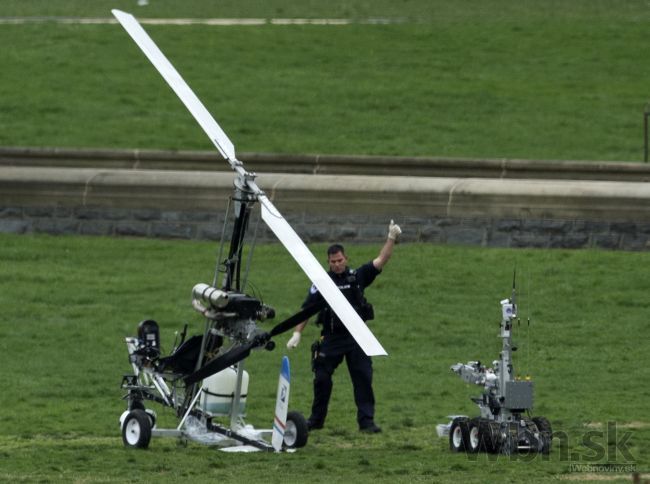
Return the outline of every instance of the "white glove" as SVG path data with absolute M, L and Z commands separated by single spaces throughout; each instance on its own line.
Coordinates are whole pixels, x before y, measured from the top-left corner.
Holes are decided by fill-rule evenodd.
M 395 224 L 393 220 L 391 220 L 389 225 L 388 238 L 392 240 L 396 241 L 399 236 L 402 232 L 401 227 L 400 229 L 399 225 Z
M 301 333 L 297 331 L 294 331 L 292 336 L 287 343 L 287 348 L 290 349 L 296 348 L 300 342 L 301 338 Z

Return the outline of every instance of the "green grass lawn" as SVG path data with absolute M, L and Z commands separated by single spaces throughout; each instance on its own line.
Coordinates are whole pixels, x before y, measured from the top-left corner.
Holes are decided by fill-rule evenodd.
M 123 338 L 134 334 L 138 322 L 150 317 L 159 321 L 166 350 L 185 322 L 198 333 L 203 322 L 190 308 L 190 291 L 195 282 L 211 282 L 216 247 L 205 242 L 4 235 L 0 236 L 0 346 L 3 391 L 0 400 L 0 482 L 208 482 L 328 482 L 539 481 L 573 477 L 571 463 L 627 462 L 614 445 L 630 432 L 629 449 L 638 470 L 648 473 L 650 441 L 647 332 L 648 254 L 596 251 L 503 250 L 403 244 L 368 294 L 377 311 L 372 329 L 391 355 L 374 359 L 377 418 L 385 433 L 371 437 L 356 432 L 350 382 L 344 367 L 337 371 L 328 427 L 310 437 L 309 445 L 295 454 L 228 455 L 196 444 L 182 445 L 172 439 L 154 440 L 149 451 L 129 451 L 122 446 L 117 418 L 124 409 L 120 380 L 130 370 Z M 640 160 L 642 149 L 641 113 L 648 99 L 649 66 L 642 56 L 647 43 L 648 6 L 642 1 L 456 2 L 429 1 L 322 2 L 150 1 L 150 7 L 138 11 L 135 1 L 2 1 L 2 16 L 107 16 L 114 7 L 151 17 L 392 17 L 406 20 L 394 25 L 215 27 L 146 26 L 241 151 L 302 152 L 507 158 Z M 0 24 L 0 145 L 192 149 L 211 149 L 208 140 L 120 26 L 43 24 Z M 478 393 L 448 371 L 451 364 L 472 359 L 491 361 L 498 357 L 499 300 L 509 295 L 514 264 L 518 267 L 522 323 L 514 335 L 519 347 L 515 362 L 522 375 L 531 374 L 536 384 L 536 413 L 549 417 L 560 436 L 549 459 L 467 457 L 451 454 L 434 429 L 450 414 L 477 412 L 468 397 Z M 252 280 L 265 302 L 277 308 L 279 321 L 299 308 L 309 283 L 283 249 L 276 244 L 257 247 Z M 280 337 L 275 352 L 255 352 L 246 363 L 251 375 L 248 420 L 259 427 L 270 427 L 279 365 L 286 338 Z M 292 407 L 307 412 L 312 401 L 308 343 L 318 332 L 311 326 L 301 346 L 290 354 L 293 372 Z M 350 247 L 354 265 L 371 259 L 379 246 Z M 616 422 L 618 436 L 600 431 L 607 422 Z M 162 413 L 160 422 L 172 425 L 172 414 Z
M 349 376 L 342 366 L 336 373 L 334 394 L 326 429 L 312 434 L 308 445 L 295 454 L 226 454 L 192 443 L 184 447 L 173 439 L 154 439 L 146 452 L 123 448 L 117 419 L 125 407 L 119 386 L 122 375 L 130 371 L 123 337 L 134 335 L 138 321 L 152 317 L 160 323 L 163 349 L 170 350 L 176 332 L 187 322 L 191 332 L 201 332 L 204 322 L 190 307 L 190 291 L 195 283 L 212 281 L 216 245 L 202 242 L 99 238 L 0 235 L 0 351 L 2 355 L 2 391 L 0 403 L 0 480 L 11 482 L 176 482 L 180 480 L 242 482 L 369 482 L 494 481 L 517 482 L 580 477 L 569 471 L 571 463 L 626 463 L 626 458 L 614 446 L 629 432 L 626 448 L 640 472 L 649 472 L 650 424 L 647 414 L 648 399 L 647 294 L 650 289 L 647 253 L 484 249 L 412 244 L 398 245 L 391 262 L 367 293 L 377 312 L 371 327 L 390 355 L 374 359 L 378 423 L 385 428 L 382 434 L 370 436 L 357 433 Z M 548 416 L 559 436 L 549 459 L 470 457 L 450 454 L 445 441 L 435 436 L 435 424 L 447 421 L 446 415 L 478 412 L 468 397 L 479 393 L 479 388 L 466 385 L 448 369 L 451 364 L 476 359 L 488 362 L 499 357 L 499 300 L 510 295 L 513 267 L 517 267 L 521 325 L 515 327 L 515 364 L 520 375 L 530 374 L 535 382 L 535 413 Z M 310 283 L 279 244 L 257 246 L 251 279 L 264 301 L 278 309 L 278 322 L 298 309 Z M 274 352 L 255 352 L 245 363 L 251 376 L 247 420 L 260 428 L 270 428 L 280 361 L 288 335 L 282 335 Z M 289 353 L 293 370 L 292 408 L 308 413 L 311 402 L 310 340 L 318 335 L 315 327 L 308 327 L 300 347 Z M 364 245 L 348 248 L 354 266 L 375 257 L 378 246 Z M 172 426 L 175 420 L 169 412 L 159 412 L 161 423 Z M 617 422 L 617 436 L 601 431 L 607 422 Z M 320 257 L 326 246 L 316 245 L 311 248 Z M 606 449 L 601 456 L 593 448 Z
M 548 0 L 544 2 L 525 0 L 514 2 L 507 0 L 468 0 L 460 4 L 438 0 L 331 0 L 327 2 L 316 0 L 221 0 L 217 2 L 206 0 L 187 0 L 180 2 L 173 0 L 151 0 L 144 8 L 137 5 L 136 0 L 95 0 L 91 2 L 84 0 L 3 0 L 2 17 L 48 16 L 69 17 L 103 17 L 112 8 L 132 11 L 143 17 L 162 18 L 332 18 L 359 19 L 392 19 L 416 22 L 477 20 L 488 14 L 494 17 L 521 17 L 626 18 L 639 20 L 648 13 L 642 0 L 630 0 L 622 3 L 611 0 L 574 0 L 568 4 L 561 0 Z
M 641 59 L 647 43 L 647 23 L 650 12 L 645 2 L 501 2 L 382 1 L 372 2 L 209 2 L 202 0 L 179 2 L 152 0 L 149 7 L 138 9 L 134 0 L 110 2 L 4 1 L 2 16 L 109 16 L 110 7 L 119 7 L 141 16 L 222 17 L 383 17 L 404 19 L 404 23 L 389 25 L 218 27 L 196 26 L 146 26 L 148 30 L 241 151 L 334 153 L 502 158 L 609 160 L 640 161 L 643 155 L 642 112 L 649 98 L 650 65 Z M 212 149 L 208 139 L 119 25 L 62 25 L 47 23 L 22 25 L 0 24 L 0 66 L 0 145 L 190 149 Z

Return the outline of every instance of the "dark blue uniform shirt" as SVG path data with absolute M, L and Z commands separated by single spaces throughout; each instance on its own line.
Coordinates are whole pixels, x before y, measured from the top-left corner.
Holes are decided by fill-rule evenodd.
M 381 271 L 375 267 L 371 261 L 354 270 L 347 268 L 340 274 L 336 274 L 330 270 L 328 273 L 339 289 L 357 312 L 363 302 L 363 293 L 366 287 L 370 286 L 377 276 Z M 332 334 L 347 333 L 347 330 L 339 319 L 329 306 L 328 306 L 319 313 L 316 323 L 323 326 L 322 334 Z M 316 287 L 312 285 L 302 307 L 324 300 L 322 296 Z

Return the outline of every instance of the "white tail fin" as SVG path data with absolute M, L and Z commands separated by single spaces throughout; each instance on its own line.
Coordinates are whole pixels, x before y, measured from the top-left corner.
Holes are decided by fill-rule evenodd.
M 284 356 L 282 360 L 281 372 L 279 378 L 272 436 L 272 446 L 276 451 L 280 451 L 283 444 L 287 418 L 290 384 L 290 367 L 288 357 Z

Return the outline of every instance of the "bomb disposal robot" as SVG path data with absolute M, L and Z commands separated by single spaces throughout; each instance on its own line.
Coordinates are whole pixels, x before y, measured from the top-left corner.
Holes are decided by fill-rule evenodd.
M 502 350 L 498 360 L 493 361 L 492 368 L 487 368 L 478 361 L 471 361 L 466 364 L 458 363 L 451 366 L 451 370 L 467 382 L 483 387 L 482 396 L 471 398 L 480 408 L 480 417 L 454 416 L 448 425 L 438 425 L 437 431 L 440 436 L 448 434 L 450 449 L 456 452 L 464 451 L 471 453 L 481 451 L 493 453 L 513 454 L 519 452 L 529 452 L 550 453 L 552 441 L 552 430 L 550 422 L 544 417 L 530 417 L 533 406 L 533 382 L 528 379 L 524 380 L 516 379 L 511 352 L 516 350 L 512 343 L 512 328 L 517 315 L 517 306 L 515 302 L 515 286 L 513 281 L 512 297 L 501 301 L 502 317 L 500 328 L 500 336 L 502 340 Z

